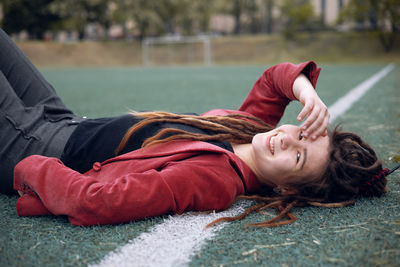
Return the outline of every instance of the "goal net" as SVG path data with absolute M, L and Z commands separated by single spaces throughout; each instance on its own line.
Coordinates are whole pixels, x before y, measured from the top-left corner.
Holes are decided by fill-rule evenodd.
M 142 42 L 142 60 L 144 66 L 166 65 L 195 64 L 203 64 L 207 66 L 212 65 L 211 45 L 209 37 L 197 37 L 167 36 L 169 37 L 149 38 L 145 38 Z

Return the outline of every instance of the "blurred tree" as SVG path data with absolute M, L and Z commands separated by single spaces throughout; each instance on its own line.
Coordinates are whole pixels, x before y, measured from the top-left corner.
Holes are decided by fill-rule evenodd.
M 263 2 L 264 6 L 265 14 L 264 18 L 265 32 L 270 34 L 271 32 L 272 34 L 273 20 L 273 15 L 272 13 L 274 5 L 274 1 L 272 0 L 264 0 Z
M 54 0 L 2 0 L 3 8 L 3 21 L 2 26 L 5 31 L 10 34 L 20 32 L 25 30 L 29 33 L 29 37 L 35 39 L 43 39 L 45 32 L 52 29 L 60 19 L 59 15 L 50 13 L 50 5 Z
M 110 8 L 109 6 L 110 18 L 111 22 L 115 24 L 121 25 L 123 29 L 123 38 L 127 38 L 127 27 L 126 25 L 129 20 L 132 19 L 130 15 L 129 17 L 130 9 L 129 11 L 130 5 L 130 1 L 128 0 L 110 0 Z
M 233 33 L 236 34 L 246 33 L 250 33 L 254 34 L 262 32 L 272 33 L 273 16 L 272 12 L 276 2 L 280 2 L 273 0 L 218 0 L 214 2 L 214 8 L 217 14 L 218 12 L 232 15 L 235 21 Z
M 140 39 L 154 35 L 182 33 L 180 34 L 190 35 L 200 31 L 207 32 L 210 18 L 212 13 L 213 1 L 211 0 L 196 1 L 188 0 L 113 0 L 112 2 L 116 8 L 112 8 L 111 17 L 114 22 L 122 24 L 129 20 L 133 20 L 138 31 Z
M 381 43 L 385 51 L 388 52 L 393 48 L 396 38 L 398 38 L 400 25 L 400 0 L 370 0 L 366 1 L 354 0 L 350 0 L 342 12 L 339 21 L 339 23 L 347 21 L 348 22 L 356 22 L 356 29 L 368 29 L 377 32 Z
M 177 19 L 178 24 L 181 25 L 183 35 L 192 35 L 199 32 L 204 33 L 209 32 L 209 23 L 211 16 L 214 11 L 214 1 L 210 0 L 197 1 L 185 0 L 181 1 L 182 5 L 181 14 L 178 14 Z
M 134 21 L 137 26 L 140 36 L 140 40 L 150 35 L 158 35 L 164 32 L 163 23 L 162 19 L 156 10 L 158 5 L 158 0 L 132 0 L 132 6 L 131 13 Z
M 196 1 L 190 0 L 157 0 L 156 11 L 157 13 L 163 21 L 165 32 L 169 34 L 173 34 L 178 32 L 182 34 L 188 35 L 192 35 L 196 32 L 203 31 L 208 31 L 208 25 L 212 10 L 213 1 L 209 0 Z
M 111 17 L 114 23 L 120 24 L 124 26 L 127 21 L 134 21 L 134 26 L 138 33 L 140 40 L 144 38 L 151 35 L 158 35 L 164 33 L 163 21 L 157 12 L 156 9 L 159 1 L 155 0 L 113 0 L 112 2 L 115 6 L 111 13 Z
M 58 24 L 58 29 L 69 30 L 74 30 L 78 31 L 79 35 L 79 39 L 83 39 L 85 34 L 85 27 L 90 23 L 98 23 L 107 30 L 111 24 L 110 17 L 108 11 L 109 4 L 109 0 L 54 0 L 50 6 L 52 13 L 62 18 L 62 22 Z
M 160 18 L 164 27 L 164 31 L 169 34 L 171 34 L 175 33 L 177 22 L 177 17 L 186 7 L 186 1 L 182 0 L 160 0 L 154 2 L 153 8 L 156 13 Z
M 249 32 L 253 34 L 261 32 L 262 26 L 260 13 L 258 3 L 257 5 L 256 0 L 248 0 L 248 3 L 246 12 L 249 19 Z
M 197 15 L 197 19 L 199 26 L 199 30 L 204 33 L 209 31 L 209 25 L 211 17 L 215 12 L 215 1 L 211 0 L 204 0 L 202 1 L 196 1 L 197 7 L 196 5 Z
M 233 0 L 232 10 L 231 10 L 233 17 L 234 15 L 235 23 L 234 30 L 234 34 L 240 34 L 241 32 L 242 25 L 241 18 L 242 15 L 247 6 L 247 0 Z
M 302 30 L 309 30 L 312 28 L 312 24 L 316 22 L 313 12 L 312 6 L 308 0 L 285 0 L 281 2 L 280 8 L 282 16 L 286 19 L 285 27 L 283 32 L 284 36 L 288 39 L 294 39 L 297 31 Z
M 250 32 L 255 33 L 260 31 L 262 27 L 261 17 L 259 10 L 260 7 L 258 1 L 254 0 L 221 0 L 216 2 L 217 11 L 223 13 L 232 15 L 235 23 L 233 33 L 237 35 L 245 32 Z

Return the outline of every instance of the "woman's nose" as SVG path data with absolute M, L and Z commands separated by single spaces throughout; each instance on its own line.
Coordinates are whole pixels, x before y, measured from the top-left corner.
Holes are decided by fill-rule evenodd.
M 283 135 L 280 141 L 281 143 L 281 149 L 284 150 L 285 150 L 291 146 L 295 144 L 294 143 L 295 141 L 291 135 L 286 134 L 284 135 Z
M 293 136 L 294 135 L 288 134 L 284 134 L 281 139 L 280 141 L 281 143 L 281 149 L 284 150 L 285 150 L 291 147 L 300 147 L 301 145 L 300 141 Z

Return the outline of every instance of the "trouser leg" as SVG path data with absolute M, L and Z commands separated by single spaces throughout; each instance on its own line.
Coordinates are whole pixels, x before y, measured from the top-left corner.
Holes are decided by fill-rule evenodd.
M 33 107 L 25 107 L 23 101 L 18 97 L 2 72 L 0 72 L 0 193 L 13 193 L 13 171 L 16 164 L 25 157 L 35 154 L 60 158 L 65 144 L 72 133 L 76 126 L 72 121 L 74 116 L 70 114 L 65 114 L 61 117 L 59 113 L 57 120 L 48 115 L 49 107 L 45 104 L 37 105 Z
M 0 28 L 0 193 L 12 193 L 13 175 L 13 170 L 16 164 L 25 157 L 35 154 L 59 158 L 68 139 L 76 126 L 76 121 L 82 120 L 65 107 L 53 88 L 44 78 L 23 53 Z
M 56 110 L 61 113 L 73 113 L 68 109 L 67 109 L 61 100 L 57 95 L 54 89 L 44 78 L 41 74 L 24 54 L 8 36 L 4 31 L 0 29 L 0 69 L 3 73 L 16 94 L 21 100 L 26 107 L 31 107 L 40 104 L 46 104 L 50 107 L 56 107 Z

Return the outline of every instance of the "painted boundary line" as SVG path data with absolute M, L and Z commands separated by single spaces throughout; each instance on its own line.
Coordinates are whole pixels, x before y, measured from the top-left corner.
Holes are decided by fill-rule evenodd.
M 212 239 L 216 233 L 224 227 L 226 223 L 221 224 L 215 227 L 204 229 L 207 224 L 218 218 L 226 216 L 234 216 L 244 211 L 249 205 L 251 201 L 237 201 L 229 209 L 222 212 L 207 214 L 201 214 L 193 212 L 184 213 L 183 215 L 171 215 L 161 223 L 155 226 L 148 232 L 144 232 L 124 246 L 109 254 L 97 265 L 90 265 L 93 267 L 103 267 L 116 266 L 120 267 L 131 266 L 185 266 L 189 264 L 192 257 L 199 251 L 206 241 Z
M 367 91 L 392 70 L 394 69 L 395 65 L 394 63 L 388 65 L 372 76 L 357 86 L 352 89 L 346 94 L 340 98 L 333 104 L 328 108 L 329 112 L 331 116 L 330 119 L 330 123 L 331 123 L 340 116 L 344 114 L 350 107 L 364 95 Z
M 218 231 L 228 224 L 225 223 L 210 229 L 204 229 L 204 226 L 216 219 L 225 216 L 234 216 L 244 211 L 250 205 L 251 201 L 238 201 L 231 206 L 228 210 L 222 212 L 209 214 L 187 213 L 170 216 L 161 223 L 155 226 L 147 232 L 142 233 L 137 237 L 115 251 L 108 254 L 99 264 L 91 265 L 92 267 L 125 266 L 185 266 L 189 264 L 191 259 L 201 248 L 206 242 L 214 237 Z M 390 64 L 351 90 L 328 108 L 331 115 L 331 122 L 344 113 L 370 89 L 374 85 L 391 71 L 396 65 Z

